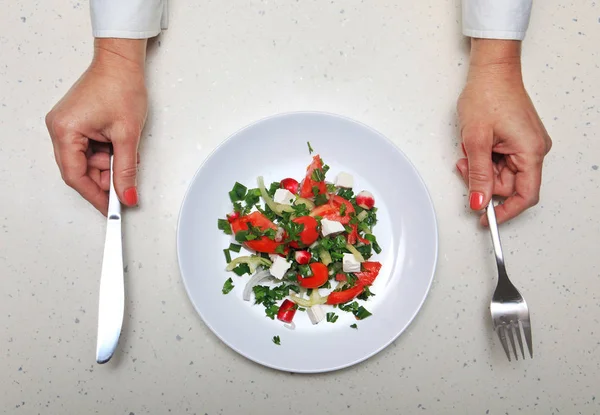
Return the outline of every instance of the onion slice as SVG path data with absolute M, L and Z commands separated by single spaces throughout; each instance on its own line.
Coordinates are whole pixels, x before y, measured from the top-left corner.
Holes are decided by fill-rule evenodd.
M 270 277 L 271 275 L 268 270 L 261 270 L 252 276 L 245 286 L 243 293 L 243 301 L 250 301 L 252 291 L 254 286 L 258 285 L 262 281 Z

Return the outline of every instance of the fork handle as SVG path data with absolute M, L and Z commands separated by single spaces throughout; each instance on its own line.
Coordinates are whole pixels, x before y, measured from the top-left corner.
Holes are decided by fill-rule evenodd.
M 487 216 L 495 254 L 496 258 L 497 265 L 499 273 L 499 277 L 502 278 L 506 276 L 506 271 L 500 238 L 498 228 L 494 207 L 493 198 L 492 198 L 487 206 L 486 211 Z

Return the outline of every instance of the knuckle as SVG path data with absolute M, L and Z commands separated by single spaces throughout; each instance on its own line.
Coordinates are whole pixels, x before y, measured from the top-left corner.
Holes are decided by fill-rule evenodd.
M 489 134 L 489 128 L 482 124 L 472 124 L 464 128 L 461 135 L 466 147 L 468 148 L 475 149 L 480 148 L 485 146 L 486 140 Z
M 63 168 L 62 170 L 61 168 L 61 176 L 63 180 L 67 185 L 74 188 L 77 180 L 77 177 L 71 169 L 67 168 Z
M 472 182 L 486 182 L 490 180 L 490 178 L 488 174 L 484 171 L 480 169 L 474 168 L 470 168 L 469 173 L 469 181 Z
M 548 136 L 546 136 L 545 144 L 546 144 L 545 154 L 548 154 L 550 151 L 553 145 L 553 143 L 550 137 Z
M 46 122 L 48 129 L 52 132 L 59 138 L 65 135 L 70 131 L 74 129 L 74 125 L 73 120 L 66 116 L 57 115 L 51 113 L 50 112 L 46 118 Z
M 530 195 L 526 198 L 527 203 L 527 207 L 532 207 L 538 204 L 540 200 L 540 196 L 537 192 Z
M 119 175 L 121 179 L 133 179 L 136 177 L 137 173 L 137 166 L 134 166 L 130 167 L 124 168 L 120 170 Z

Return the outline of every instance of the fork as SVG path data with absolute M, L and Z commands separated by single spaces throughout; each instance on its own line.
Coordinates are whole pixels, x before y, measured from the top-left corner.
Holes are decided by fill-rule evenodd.
M 490 230 L 497 263 L 498 273 L 498 282 L 492 300 L 490 307 L 494 330 L 497 334 L 507 356 L 510 362 L 511 358 L 507 341 L 507 336 L 510 341 L 515 359 L 519 359 L 515 342 L 516 337 L 524 360 L 525 354 L 521 334 L 521 326 L 531 358 L 533 358 L 531 327 L 529 310 L 523 297 L 514 285 L 510 281 L 506 271 L 495 213 L 493 200 L 490 200 L 486 210 Z

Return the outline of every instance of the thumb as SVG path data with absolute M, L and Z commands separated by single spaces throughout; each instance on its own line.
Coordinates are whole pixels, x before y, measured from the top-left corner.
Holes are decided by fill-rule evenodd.
M 492 196 L 494 182 L 494 178 L 492 158 L 493 136 L 493 129 L 487 130 L 478 129 L 474 131 L 466 129 L 463 133 L 463 138 L 467 155 L 468 167 L 469 203 L 472 210 L 482 210 L 489 202 Z
M 117 140 L 113 141 L 114 160 L 113 166 L 114 182 L 116 192 L 121 202 L 128 206 L 134 206 L 138 204 L 137 181 L 137 147 L 139 138 L 130 137 L 123 140 Z

